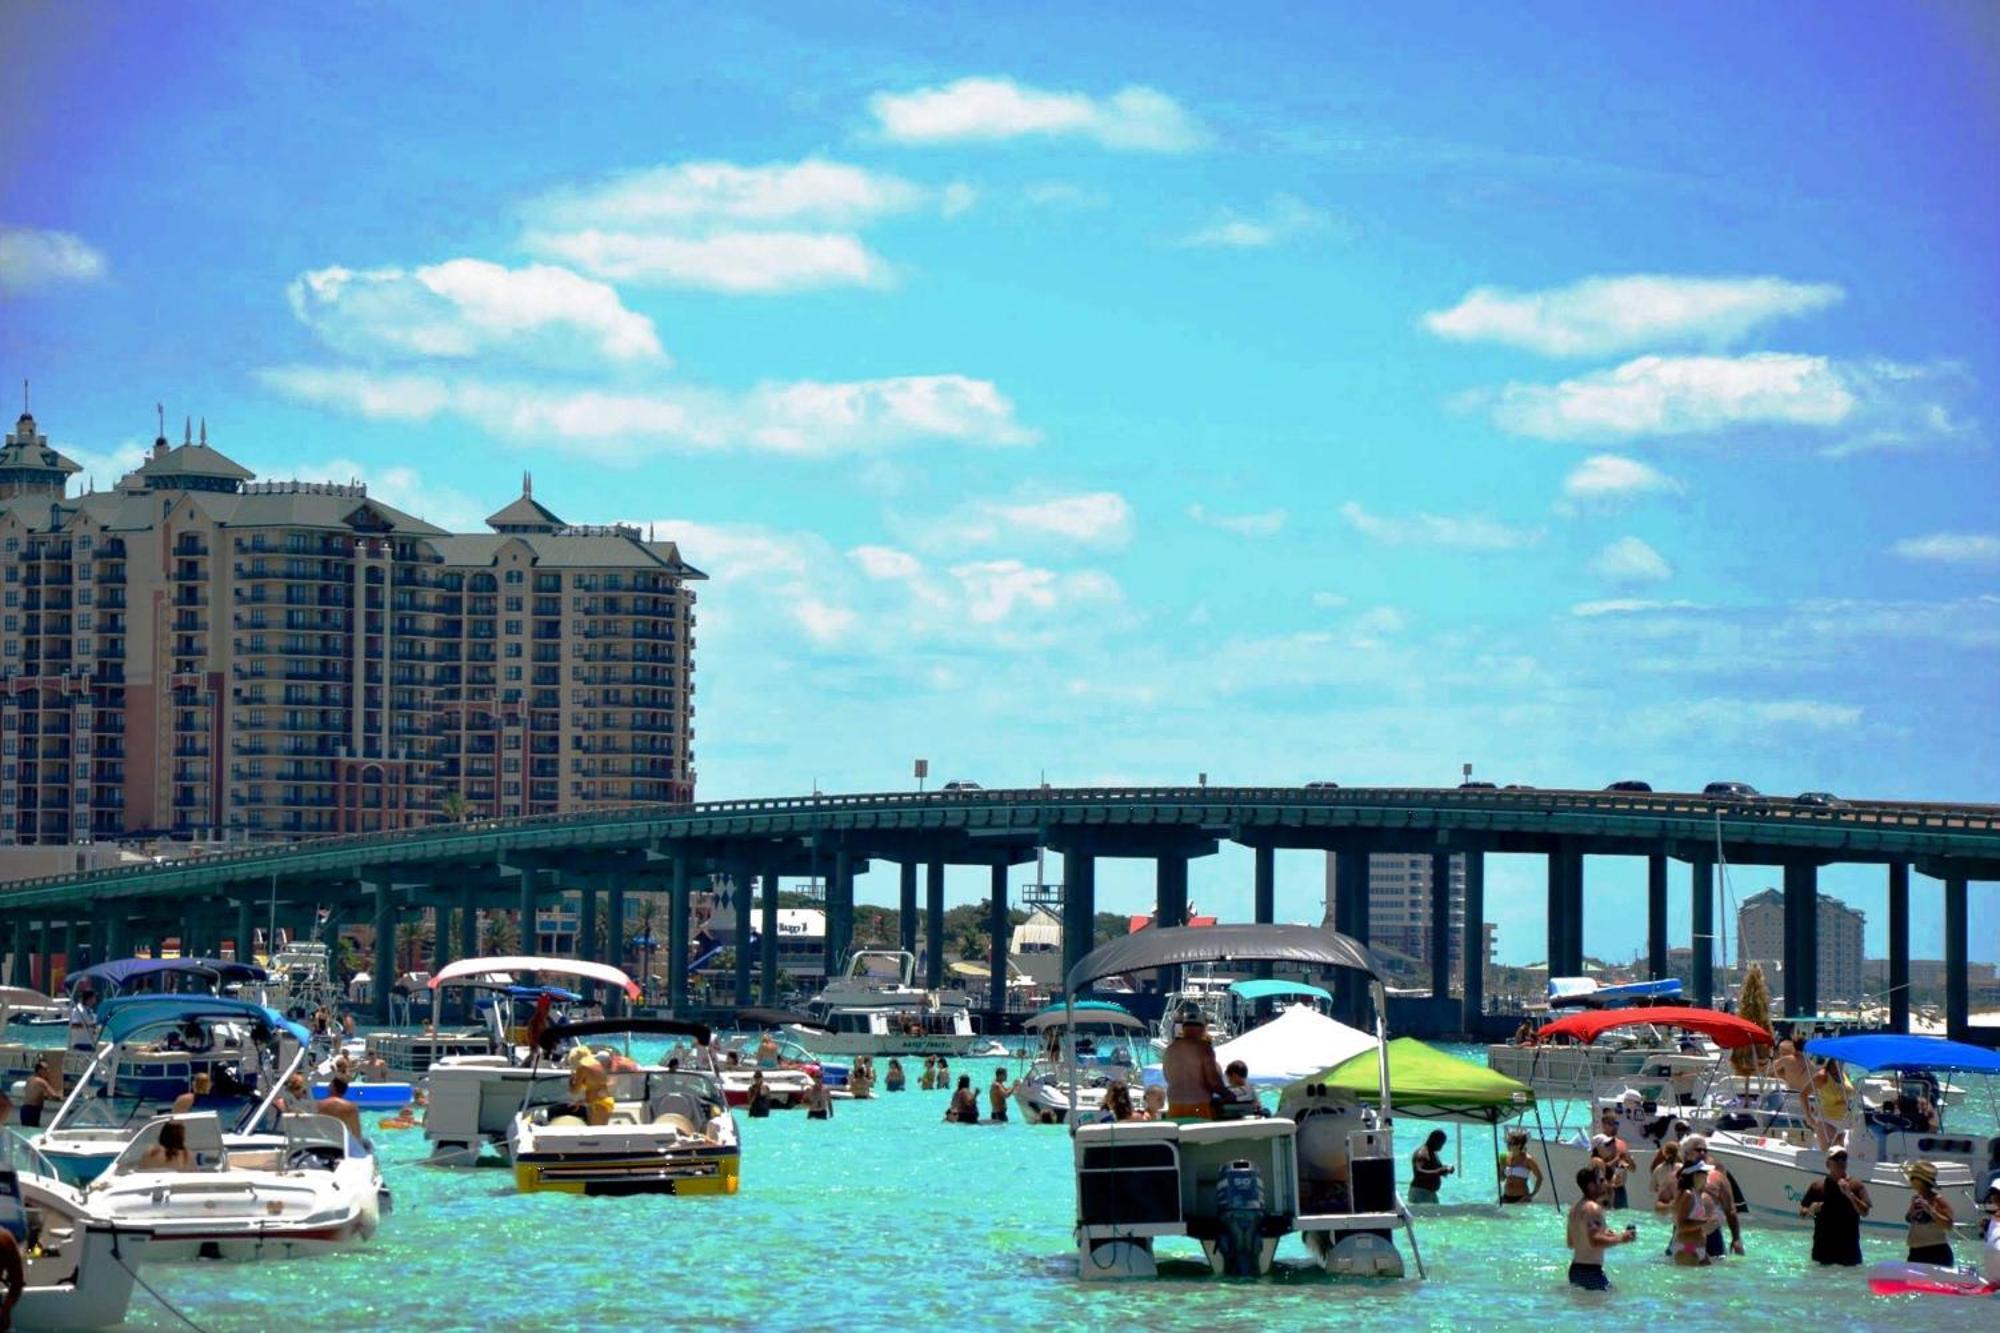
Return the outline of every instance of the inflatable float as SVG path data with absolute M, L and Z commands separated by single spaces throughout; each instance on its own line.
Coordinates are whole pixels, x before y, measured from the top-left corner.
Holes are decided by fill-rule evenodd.
M 1871 1291 L 1881 1295 L 1913 1294 L 1986 1297 L 2000 1296 L 2000 1287 L 1969 1271 L 1949 1269 L 1940 1266 L 1902 1262 L 1879 1262 L 1869 1269 L 1868 1280 Z
M 413 1086 L 407 1082 L 371 1082 L 349 1084 L 344 1097 L 357 1107 L 370 1110 L 400 1108 L 409 1105 L 413 1096 Z M 330 1084 L 322 1081 L 311 1084 L 314 1097 L 322 1099 L 330 1095 Z

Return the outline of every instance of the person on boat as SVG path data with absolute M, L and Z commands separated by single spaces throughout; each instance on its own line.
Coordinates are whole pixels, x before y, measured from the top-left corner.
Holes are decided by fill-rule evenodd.
M 1838 1145 L 1826 1153 L 1826 1176 L 1808 1187 L 1799 1207 L 1799 1215 L 1813 1219 L 1812 1261 L 1825 1266 L 1855 1267 L 1861 1265 L 1860 1226 L 1873 1207 L 1866 1185 L 1849 1177 L 1848 1150 Z
M 1636 1227 L 1629 1225 L 1622 1231 L 1613 1231 L 1606 1222 L 1603 1200 L 1605 1188 L 1601 1174 L 1590 1166 L 1578 1170 L 1576 1180 L 1580 1196 L 1567 1215 L 1566 1241 L 1573 1253 L 1568 1272 L 1568 1284 L 1585 1290 L 1606 1291 L 1611 1287 L 1603 1268 L 1603 1252 L 1608 1248 L 1633 1242 L 1637 1236 Z
M 362 1080 L 372 1082 L 384 1082 L 390 1079 L 390 1067 L 384 1055 L 379 1050 L 365 1055 L 360 1071 Z
M 773 1070 L 780 1066 L 780 1049 L 773 1035 L 767 1030 L 762 1036 L 756 1049 L 755 1055 L 757 1066 L 762 1069 Z
M 578 1097 L 584 1108 L 586 1122 L 592 1126 L 608 1125 L 615 1103 L 609 1083 L 609 1077 L 602 1063 L 584 1046 L 573 1048 L 569 1059 L 570 1067 L 569 1087 L 572 1095 Z
M 177 1096 L 172 1104 L 171 1113 L 177 1115 L 192 1111 L 200 1100 L 211 1093 L 211 1078 L 207 1072 L 198 1072 L 193 1075 L 190 1088 Z
M 63 1095 L 58 1080 L 54 1075 L 47 1059 L 37 1059 L 25 1087 L 18 1120 L 23 1128 L 38 1128 L 41 1124 L 45 1106 L 52 1100 L 60 1106 Z
M 1179 1014 L 1180 1034 L 1167 1047 L 1161 1060 L 1166 1084 L 1168 1117 L 1178 1119 L 1215 1119 L 1215 1103 L 1226 1095 L 1226 1084 L 1206 1032 L 1205 1018 L 1197 1005 L 1189 1003 L 1182 1006 Z
M 1442 1164 L 1440 1153 L 1449 1138 L 1443 1129 L 1434 1129 L 1412 1156 L 1412 1177 L 1409 1198 L 1410 1203 L 1434 1204 L 1438 1202 L 1438 1192 L 1446 1176 L 1454 1173 L 1454 1168 Z
M 315 1102 L 306 1077 L 302 1072 L 294 1071 L 286 1080 L 279 1102 L 282 1111 L 294 1114 L 309 1114 L 313 1112 Z
M 352 1038 L 356 1032 L 356 1022 L 353 1014 L 349 1013 L 342 1016 L 342 1030 L 345 1037 Z
M 1142 1097 L 1141 1113 L 1138 1118 L 1145 1120 L 1161 1120 L 1167 1117 L 1168 1100 L 1165 1088 L 1157 1085 L 1145 1087 Z
M 1112 1123 L 1128 1122 L 1141 1118 L 1132 1102 L 1129 1085 L 1121 1081 L 1112 1084 L 1107 1091 L 1103 1103 L 1104 1113 L 1100 1120 Z
M 191 1171 L 195 1169 L 194 1158 L 186 1143 L 186 1131 L 184 1123 L 177 1120 L 170 1120 L 162 1125 L 157 1139 L 142 1156 L 139 1167 L 143 1171 Z
M 1706 1249 L 1710 1257 L 1719 1258 L 1725 1254 L 1722 1231 L 1725 1221 L 1729 1232 L 1728 1253 L 1742 1255 L 1744 1251 L 1741 1235 L 1741 1224 L 1733 1185 L 1724 1169 L 1708 1159 L 1707 1137 L 1699 1134 L 1688 1134 L 1682 1141 L 1682 1156 L 1685 1164 L 1697 1164 L 1706 1172 L 1705 1193 L 1716 1211 L 1708 1215 Z
M 995 1122 L 1004 1123 L 1008 1120 L 1007 1107 L 1008 1098 L 1013 1094 L 1016 1085 L 1007 1083 L 1005 1068 L 996 1067 L 992 1082 L 988 1085 L 989 1119 Z
M 895 1093 L 906 1090 L 906 1073 L 899 1060 L 892 1056 L 887 1067 L 884 1081 L 885 1091 Z
M 1529 1136 L 1524 1129 L 1514 1128 L 1507 1132 L 1507 1151 L 1500 1161 L 1501 1192 L 1500 1201 L 1503 1205 L 1526 1204 L 1538 1193 L 1543 1181 L 1542 1167 L 1528 1152 Z
M 1524 1017 L 1514 1033 L 1512 1039 L 1512 1044 L 1519 1046 L 1530 1046 L 1534 1045 L 1535 1027 L 1531 1020 Z
M 345 1126 L 357 1141 L 365 1146 L 367 1141 L 362 1128 L 358 1106 L 344 1096 L 350 1086 L 348 1080 L 340 1074 L 335 1074 L 328 1081 L 328 1096 L 317 1100 L 316 1113 L 334 1118 Z
M 1770 1067 L 1770 1075 L 1778 1080 L 1792 1093 L 1803 1094 L 1811 1084 L 1811 1068 L 1799 1053 L 1795 1042 L 1787 1038 L 1779 1042 L 1776 1056 Z
M 829 1120 L 832 1115 L 832 1100 L 830 1091 L 824 1082 L 822 1071 L 816 1066 L 811 1072 L 809 1085 L 803 1098 L 809 1120 Z
M 1913 1264 L 1930 1264 L 1950 1268 L 1956 1260 L 1950 1242 L 1950 1230 L 1956 1221 L 1950 1202 L 1936 1189 L 1937 1167 L 1927 1159 L 1909 1162 L 1903 1169 L 1914 1193 L 1906 1214 L 1908 1254 L 1907 1261 Z
M 1250 1083 L 1247 1063 L 1239 1059 L 1231 1062 L 1224 1071 L 1225 1093 L 1221 1108 L 1224 1114 L 1231 1118 L 1254 1117 L 1262 1114 L 1262 1104 L 1255 1089 Z
M 769 1116 L 771 1109 L 771 1101 L 762 1070 L 755 1070 L 747 1094 L 748 1115 L 754 1118 L 764 1118 Z
M 972 1088 L 970 1075 L 960 1075 L 945 1116 L 946 1123 L 977 1124 L 979 1120 L 976 1091 Z
M 1825 1059 L 1813 1075 L 1813 1101 L 1817 1109 L 1815 1128 L 1822 1149 L 1830 1146 L 1840 1138 L 1849 1113 L 1849 1090 L 1838 1066 L 1832 1059 Z

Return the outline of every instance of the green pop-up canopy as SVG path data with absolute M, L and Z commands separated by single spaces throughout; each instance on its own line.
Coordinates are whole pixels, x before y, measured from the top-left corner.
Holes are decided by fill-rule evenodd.
M 1535 1095 L 1529 1086 L 1492 1070 L 1449 1055 L 1411 1037 L 1393 1039 L 1388 1046 L 1389 1081 L 1394 1113 L 1424 1119 L 1491 1125 L 1514 1118 L 1532 1107 Z M 1379 1078 L 1376 1053 L 1371 1049 L 1287 1089 L 1288 1094 L 1314 1084 L 1346 1093 L 1364 1104 L 1378 1101 Z

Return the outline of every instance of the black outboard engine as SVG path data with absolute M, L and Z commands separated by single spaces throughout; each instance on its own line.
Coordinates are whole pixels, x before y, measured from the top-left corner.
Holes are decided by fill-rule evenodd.
M 1246 1159 L 1236 1159 L 1218 1171 L 1215 1195 L 1217 1218 L 1220 1225 L 1217 1243 L 1227 1275 L 1254 1276 L 1258 1273 L 1262 1246 L 1262 1227 L 1265 1209 L 1265 1192 L 1263 1182 L 1255 1166 Z

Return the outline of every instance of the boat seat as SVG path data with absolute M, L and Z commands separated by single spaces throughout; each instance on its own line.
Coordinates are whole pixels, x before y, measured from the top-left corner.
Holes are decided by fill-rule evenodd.
M 670 1111 L 663 1111 L 654 1117 L 652 1124 L 661 1127 L 669 1127 L 686 1136 L 693 1137 L 697 1132 L 693 1123 L 684 1115 Z
M 550 1117 L 546 1123 L 550 1127 L 560 1127 L 564 1128 L 579 1127 L 584 1127 L 588 1124 L 584 1118 L 571 1114 L 565 1114 Z

